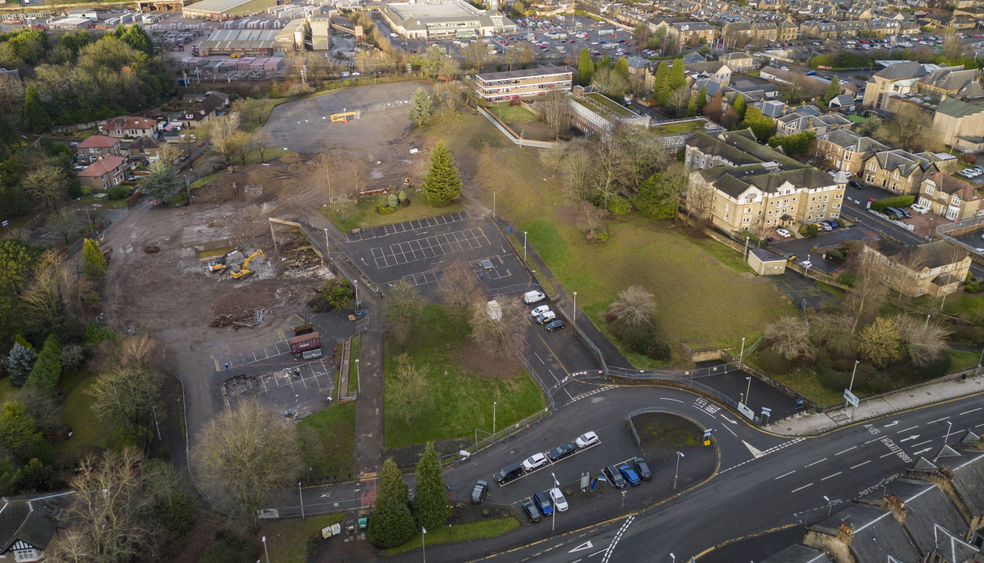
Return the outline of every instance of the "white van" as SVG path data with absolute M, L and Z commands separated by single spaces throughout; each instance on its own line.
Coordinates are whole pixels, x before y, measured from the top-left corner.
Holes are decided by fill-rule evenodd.
M 542 292 L 537 290 L 532 290 L 524 294 L 523 299 L 526 304 L 533 304 L 541 301 L 545 299 L 546 295 Z

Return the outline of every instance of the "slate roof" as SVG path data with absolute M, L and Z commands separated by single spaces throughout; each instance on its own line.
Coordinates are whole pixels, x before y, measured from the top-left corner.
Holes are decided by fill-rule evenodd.
M 820 551 L 800 545 L 792 545 L 769 558 L 762 561 L 761 563 L 829 563 L 828 559 L 824 553 Z
M 749 164 L 761 164 L 764 160 L 737 148 L 719 139 L 702 132 L 698 132 L 687 140 L 686 145 L 697 148 L 701 152 L 710 156 L 718 156 L 735 164 L 735 166 L 741 166 Z
M 941 172 L 939 172 L 931 175 L 927 178 L 936 183 L 936 191 L 947 194 L 947 198 L 951 195 L 956 194 L 962 201 L 969 201 L 981 199 L 981 197 L 970 183 Z
M 909 78 L 917 78 L 929 74 L 929 71 L 922 66 L 919 62 L 912 61 L 900 62 L 902 63 L 893 64 L 886 68 L 874 74 L 875 76 L 891 80 L 897 80 Z
M 984 515 L 984 452 L 967 452 L 966 455 L 961 455 L 957 458 L 945 459 L 941 457 L 938 461 L 943 465 L 949 468 L 953 473 L 951 481 L 959 497 L 966 505 L 974 516 Z M 936 241 L 947 244 L 945 241 Z
M 130 151 L 146 149 L 155 149 L 160 148 L 160 144 L 155 140 L 149 137 L 142 137 L 129 144 L 128 148 Z
M 938 112 L 951 117 L 960 118 L 973 115 L 979 113 L 984 112 L 984 107 L 976 105 L 969 104 L 958 99 L 947 96 L 942 99 L 937 109 Z
M 849 149 L 853 152 L 862 153 L 876 151 L 889 150 L 889 147 L 869 137 L 864 137 L 847 129 L 840 129 L 831 131 L 818 135 L 818 139 L 825 140 L 845 149 Z
M 953 248 L 950 244 L 943 240 L 934 241 L 915 246 L 902 246 L 888 240 L 882 240 L 877 251 L 887 257 L 897 257 L 902 258 L 912 253 L 919 252 L 924 254 L 925 258 L 922 268 L 931 269 L 953 263 Z M 948 446 L 944 446 L 937 455 L 931 456 L 934 460 L 933 467 L 950 466 L 946 459 L 955 457 L 959 460 L 965 459 L 960 453 Z M 924 471 L 933 469 L 922 469 L 914 466 L 914 469 L 919 469 Z
M 968 70 L 961 66 L 939 68 L 935 70 L 927 75 L 920 78 L 919 82 L 946 90 L 958 90 L 965 87 L 970 83 L 976 80 L 978 71 L 976 70 Z
M 842 95 L 835 96 L 828 104 L 829 107 L 841 107 L 848 106 L 852 105 L 855 101 L 854 96 L 847 94 L 840 94 Z
M 754 81 L 744 77 L 740 77 L 736 79 L 733 79 L 729 85 L 729 87 L 736 91 L 745 92 L 761 91 L 769 93 L 770 92 L 778 92 L 778 87 L 774 84 L 770 82 L 764 82 Z
M 835 537 L 841 524 L 846 524 L 853 529 L 853 538 L 850 549 L 858 563 L 884 563 L 891 556 L 900 561 L 907 562 L 921 561 L 922 557 L 894 516 L 890 511 L 859 504 L 855 504 L 820 522 L 809 527 L 808 529 Z
M 939 525 L 951 530 L 965 531 L 967 526 L 958 510 L 939 486 L 931 482 L 905 478 L 901 478 L 893 481 L 884 487 L 885 495 L 895 496 L 908 509 L 903 526 L 923 554 L 930 553 L 935 544 L 934 526 Z M 881 507 L 882 489 L 859 500 L 863 503 Z
M 68 506 L 72 493 L 61 493 L 52 495 L 36 496 L 3 497 L 3 505 L 0 509 L 0 554 L 6 553 L 16 541 L 21 541 L 41 550 L 45 549 L 59 526 L 57 526 Z
M 709 78 L 697 79 L 693 84 L 692 89 L 698 93 L 702 87 L 705 89 L 705 93 L 708 98 L 713 97 L 722 87 L 721 83 Z
M 896 149 L 877 153 L 872 158 L 876 158 L 879 165 L 882 169 L 890 172 L 898 169 L 901 176 L 908 177 L 915 171 L 919 169 L 926 169 L 931 163 L 926 159 L 900 149 Z
M 954 562 L 975 561 L 974 555 L 980 553 L 975 547 L 962 540 L 959 535 L 952 532 L 941 525 L 937 525 L 935 552 L 943 556 L 946 561 Z
M 783 116 L 785 112 L 786 108 L 785 102 L 774 100 L 768 100 L 760 103 L 755 106 L 761 111 L 764 116 L 775 118 Z
M 707 59 L 703 57 L 703 56 L 696 52 L 692 52 L 686 54 L 682 57 L 685 64 L 700 63 L 707 62 Z

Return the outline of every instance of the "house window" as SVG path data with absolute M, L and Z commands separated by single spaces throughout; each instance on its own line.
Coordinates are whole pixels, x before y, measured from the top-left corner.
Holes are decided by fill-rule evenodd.
M 20 562 L 25 562 L 36 561 L 40 558 L 40 554 L 37 549 L 22 549 L 14 551 L 15 561 Z

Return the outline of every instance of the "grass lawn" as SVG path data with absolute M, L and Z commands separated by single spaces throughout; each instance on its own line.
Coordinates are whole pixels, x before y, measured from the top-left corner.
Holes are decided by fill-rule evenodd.
M 659 133 L 665 133 L 669 134 L 676 133 L 685 133 L 697 130 L 703 130 L 707 121 L 702 118 L 694 118 L 694 119 L 680 122 L 654 126 L 654 130 Z
M 416 325 L 406 349 L 418 368 L 425 369 L 431 403 L 428 409 L 408 423 L 392 414 L 388 397 L 385 420 L 385 447 L 390 448 L 412 445 L 434 440 L 473 436 L 476 427 L 491 432 L 493 425 L 493 401 L 498 403 L 495 414 L 497 429 L 502 429 L 544 408 L 545 403 L 540 389 L 525 371 L 518 371 L 512 378 L 494 379 L 475 373 L 458 359 L 460 350 L 470 342 L 470 330 L 466 320 L 461 321 L 457 335 L 453 325 L 446 316 L 442 305 L 428 304 Z M 395 376 L 399 351 L 391 343 L 387 342 L 385 371 L 388 385 Z
M 948 352 L 952 361 L 950 372 L 956 372 L 977 367 L 980 357 L 980 353 L 972 351 L 949 349 Z
M 489 112 L 498 117 L 503 121 L 507 123 L 525 123 L 537 121 L 537 116 L 522 106 L 509 106 L 508 102 L 504 102 L 491 105 Z
M 947 296 L 944 308 L 945 312 L 950 314 L 959 316 L 968 320 L 976 318 L 978 311 L 984 310 L 984 293 L 974 294 L 970 294 L 962 291 L 955 296 Z
M 251 105 L 255 104 L 258 108 L 257 115 L 258 118 L 255 126 L 248 129 L 251 132 L 256 131 L 264 125 L 268 119 L 274 107 L 290 100 L 290 98 L 255 98 L 248 101 Z
M 97 446 L 104 447 L 108 445 L 111 432 L 103 426 L 92 410 L 94 398 L 86 392 L 96 380 L 96 376 L 87 370 L 80 370 L 63 376 L 58 384 L 67 394 L 61 420 L 72 426 L 73 436 L 68 440 L 54 443 L 53 447 L 56 452 L 66 452 L 74 448 L 85 446 Z
M 770 373 L 769 375 L 801 395 L 823 406 L 828 406 L 843 402 L 843 390 L 832 390 L 822 384 L 818 375 L 814 372 L 804 373 L 800 371 L 779 375 Z M 755 362 L 755 355 L 746 357 L 744 361 L 756 368 L 761 369 Z M 858 397 L 866 394 L 858 392 Z
M 84 197 L 80 200 L 82 204 L 87 206 L 92 205 L 98 205 L 104 209 L 118 209 L 126 206 L 126 199 L 112 200 L 107 197 L 105 198 L 95 198 L 94 194 L 89 195 Z
M 302 420 L 297 424 L 298 430 L 304 436 L 305 429 L 309 428 L 315 431 L 306 435 L 308 439 L 301 439 L 301 455 L 306 467 L 311 468 L 312 477 L 323 478 L 347 475 L 353 471 L 355 402 L 341 404 L 333 404 L 326 409 Z
M 436 530 L 428 531 L 426 541 L 427 545 L 431 545 L 488 538 L 499 536 L 519 527 L 520 523 L 513 517 L 503 518 L 462 524 L 453 526 L 451 533 L 443 526 Z M 420 549 L 422 542 L 421 533 L 417 533 L 414 537 L 404 545 L 386 550 L 386 557 Z
M 751 275 L 740 262 L 740 255 L 713 241 L 693 241 L 672 221 L 652 221 L 635 213 L 614 218 L 609 224 L 610 241 L 601 244 L 587 241 L 582 233 L 563 221 L 558 210 L 570 205 L 560 173 L 555 178 L 540 160 L 539 151 L 515 151 L 488 121 L 478 116 L 467 116 L 425 126 L 420 133 L 447 142 L 458 165 L 471 173 L 474 193 L 491 209 L 493 190 L 496 194 L 498 213 L 518 226 L 519 236 L 527 230 L 529 244 L 535 248 L 567 291 L 578 291 L 578 304 L 598 326 L 603 324 L 602 314 L 618 292 L 630 285 L 640 285 L 655 295 L 660 311 L 660 320 L 674 351 L 678 341 L 685 341 L 693 348 L 739 345 L 743 336 L 754 341 L 764 330 L 766 324 L 795 311 L 783 293 L 769 280 Z
M 330 206 L 321 207 L 321 213 L 341 231 L 347 231 L 357 228 L 369 228 L 459 212 L 463 209 L 456 203 L 445 207 L 433 207 L 428 205 L 424 193 L 408 190 L 404 193 L 411 202 L 409 208 L 398 207 L 396 212 L 385 215 L 376 212 L 376 204 L 387 202 L 388 195 L 370 197 L 359 200 L 357 214 L 343 221 Z
M 327 540 L 322 540 L 321 529 L 340 522 L 350 515 L 343 513 L 309 517 L 305 520 L 289 519 L 274 521 L 263 521 L 263 532 L 268 538 L 268 545 L 270 560 L 279 563 L 306 563 L 308 559 L 308 546 L 317 541 L 343 541 L 340 536 Z
M 190 187 L 192 190 L 197 189 L 203 187 L 211 182 L 217 178 L 218 174 L 210 174 L 199 179 L 192 183 Z
M 274 148 L 268 148 L 264 153 L 262 161 L 268 163 L 281 157 L 289 153 L 290 151 L 280 148 L 272 147 Z M 247 156 L 245 164 L 260 164 L 261 161 L 260 155 L 256 150 Z

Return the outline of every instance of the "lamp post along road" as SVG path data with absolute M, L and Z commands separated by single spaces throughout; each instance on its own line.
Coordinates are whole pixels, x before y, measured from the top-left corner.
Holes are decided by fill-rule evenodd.
M 572 324 L 576 324 L 576 301 L 577 293 L 576 290 L 573 294 L 574 305 L 573 308 L 573 319 Z M 982 356 L 984 356 L 984 352 L 982 352 Z
M 977 368 L 975 370 L 975 377 L 977 376 L 980 369 L 982 367 L 981 364 L 984 363 L 984 348 L 982 348 L 981 358 L 980 356 L 979 361 Z
M 750 387 L 751 377 L 750 376 L 745 378 L 748 382 L 746 392 L 744 396 L 744 402 L 746 406 L 749 404 L 750 394 Z
M 497 404 L 494 400 L 493 405 L 493 433 L 492 437 L 493 439 L 493 443 L 495 443 L 496 439 L 496 406 Z
M 679 466 L 680 458 L 685 457 L 683 453 L 678 451 L 677 454 L 676 467 L 674 479 L 674 484 L 673 489 L 675 490 L 677 487 L 677 482 Z
M 855 365 L 853 369 L 848 391 L 849 394 L 852 394 L 853 384 L 855 377 L 857 367 L 860 363 L 859 360 L 856 360 Z M 851 418 L 853 418 L 856 411 L 856 405 L 857 404 L 853 405 Z M 847 405 L 847 402 L 845 402 L 845 409 Z
M 524 231 L 524 262 L 528 261 L 527 260 L 527 231 Z
M 739 359 L 739 369 L 741 369 L 742 365 L 743 357 L 743 353 L 745 341 L 745 340 L 744 336 L 742 339 L 742 343 L 741 348 Z

